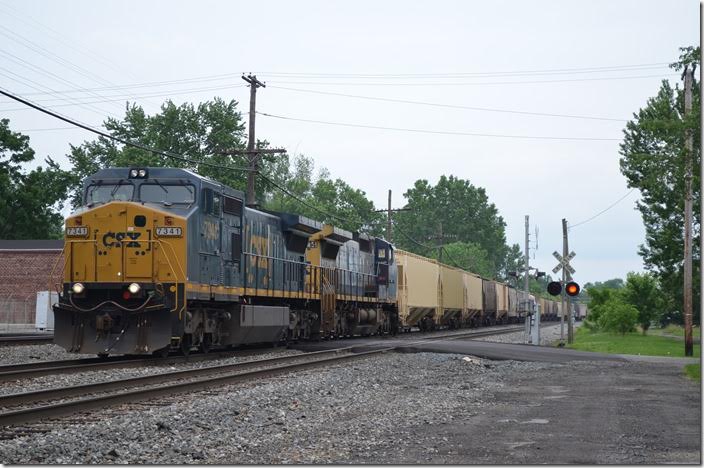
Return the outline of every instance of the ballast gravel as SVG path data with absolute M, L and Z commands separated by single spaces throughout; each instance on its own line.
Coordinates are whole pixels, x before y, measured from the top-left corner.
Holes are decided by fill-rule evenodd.
M 60 373 L 32 378 L 0 383 L 0 395 L 6 395 L 16 393 L 42 390 L 95 383 L 123 379 L 168 373 L 176 371 L 239 363 L 272 358 L 304 354 L 300 351 L 286 349 L 282 349 L 270 352 L 262 352 L 257 354 L 191 362 L 183 362 L 149 365 L 142 367 L 111 368 L 103 370 L 96 370 L 67 374 Z
M 527 463 L 697 463 L 699 446 L 697 397 L 681 398 L 699 388 L 681 377 L 681 370 L 658 365 L 617 362 L 580 362 L 568 364 L 483 360 L 461 355 L 424 353 L 412 354 L 386 353 L 339 364 L 155 401 L 97 410 L 86 417 L 77 416 L 35 426 L 47 430 L 0 441 L 0 462 L 10 464 L 199 464 L 364 463 L 381 464 L 452 463 L 456 464 Z M 672 433 L 668 428 L 673 424 L 692 437 Z M 683 379 L 673 388 L 672 379 Z M 645 391 L 643 402 L 637 399 Z
M 86 356 L 69 353 L 59 346 L 54 344 L 44 344 L 40 345 L 35 344 L 31 345 L 5 346 L 0 346 L 0 365 L 12 365 L 46 361 L 78 359 L 86 357 Z
M 419 428 L 430 433 L 433 427 L 475 415 L 484 406 L 491 405 L 491 394 L 503 386 L 503 373 L 516 367 L 542 369 L 546 364 L 508 362 L 492 363 L 455 355 L 423 353 L 412 355 L 389 353 L 323 369 L 316 369 L 245 384 L 223 387 L 188 396 L 172 397 L 168 406 L 140 406 L 139 410 L 114 408 L 102 411 L 98 420 L 91 418 L 83 424 L 56 424 L 50 432 L 0 441 L 0 461 L 7 463 L 95 463 L 166 464 L 197 463 L 220 464 L 373 462 L 380 452 L 392 457 L 405 446 L 416 444 L 411 434 Z M 399 434 L 408 439 L 401 441 L 395 439 Z
M 559 322 L 555 325 L 551 324 L 540 328 L 540 344 L 543 346 L 548 346 L 556 344 L 560 339 L 561 335 Z M 524 343 L 524 332 L 520 332 L 475 338 L 478 341 L 486 341 L 502 343 Z M 567 325 L 565 322 L 564 329 L 564 339 L 567 340 Z M 575 322 L 574 327 L 575 329 L 581 325 L 581 322 Z

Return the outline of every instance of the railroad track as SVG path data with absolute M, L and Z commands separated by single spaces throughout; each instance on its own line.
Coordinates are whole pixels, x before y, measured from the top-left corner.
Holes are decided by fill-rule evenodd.
M 258 353 L 262 349 L 254 350 L 220 351 L 207 354 L 192 354 L 188 356 L 170 356 L 166 358 L 143 357 L 135 356 L 127 357 L 119 356 L 104 358 L 92 358 L 49 361 L 12 365 L 0 366 L 0 382 L 12 381 L 61 373 L 65 374 L 115 368 L 128 368 L 148 366 L 161 366 L 179 363 L 196 362 L 240 356 L 247 356 Z M 514 332 L 523 330 L 522 325 L 498 330 L 488 330 L 474 331 L 468 330 L 442 333 L 438 332 L 425 337 L 409 337 L 408 339 L 428 340 L 436 338 L 441 339 L 456 339 L 487 336 Z
M 516 332 L 524 327 L 513 327 L 509 329 L 436 335 L 366 351 L 352 352 L 355 346 L 312 352 L 300 355 L 276 357 L 232 364 L 224 364 L 96 383 L 26 392 L 0 396 L 0 407 L 6 410 L 0 414 L 0 426 L 14 426 L 61 417 L 94 409 L 126 403 L 131 404 L 160 397 L 202 390 L 213 387 L 283 374 L 310 368 L 325 366 L 393 351 L 398 348 L 431 341 L 483 336 Z M 31 428 L 21 428 L 15 435 L 31 432 Z M 12 436 L 12 431 L 0 435 L 4 437 Z M 22 406 L 31 403 L 30 407 Z
M 53 335 L 47 334 L 45 335 L 4 335 L 0 336 L 0 346 L 12 346 L 21 345 L 42 344 L 53 343 Z

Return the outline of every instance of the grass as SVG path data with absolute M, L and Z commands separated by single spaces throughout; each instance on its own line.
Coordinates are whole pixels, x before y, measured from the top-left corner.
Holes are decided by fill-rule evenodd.
M 684 326 L 671 324 L 664 328 L 650 329 L 649 332 L 650 333 L 661 335 L 670 335 L 684 337 Z M 697 326 L 693 326 L 693 337 L 701 338 L 701 328 Z
M 701 381 L 701 364 L 697 363 L 698 364 L 693 364 L 685 365 L 684 367 L 684 371 L 686 375 L 694 380 Z
M 651 334 L 645 335 L 635 332 L 624 335 L 602 332 L 591 332 L 580 327 L 575 334 L 574 344 L 566 345 L 572 349 L 615 354 L 627 354 L 657 356 L 684 357 L 684 342 L 678 339 Z M 694 357 L 699 357 L 701 352 L 700 344 L 694 344 Z

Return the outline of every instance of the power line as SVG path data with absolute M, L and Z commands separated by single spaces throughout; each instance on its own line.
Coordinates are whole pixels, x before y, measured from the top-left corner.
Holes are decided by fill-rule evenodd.
M 398 73 L 394 74 L 380 73 L 327 73 L 305 72 L 271 72 L 259 71 L 255 73 L 270 75 L 271 76 L 310 77 L 334 77 L 357 78 L 392 78 L 396 77 L 407 78 L 442 77 L 490 76 L 514 75 L 535 74 L 562 74 L 591 73 L 619 71 L 628 71 L 640 69 L 659 68 L 663 66 L 668 66 L 670 62 L 656 62 L 656 63 L 625 65 L 568 68 L 556 69 L 523 70 L 505 71 L 477 72 L 453 72 L 431 73 Z
M 620 202 L 631 194 L 636 188 L 632 188 L 630 191 L 603 210 L 599 212 L 591 217 L 585 220 L 575 224 L 569 226 L 570 230 L 576 227 L 586 223 L 594 219 L 609 210 L 615 206 Z
M 116 141 L 122 144 L 167 157 L 196 165 L 200 165 L 222 169 L 225 169 L 248 172 L 249 168 L 233 166 L 227 166 L 191 159 L 175 153 L 167 151 L 149 147 L 143 144 L 115 136 L 47 109 L 6 91 L 0 87 L 0 94 L 30 107 L 36 110 L 67 123 L 111 140 Z
M 621 119 L 593 116 L 586 116 L 565 114 L 547 113 L 523 111 L 479 107 L 447 104 L 408 100 L 378 97 L 366 96 L 304 89 L 275 86 L 268 86 L 271 88 L 297 92 L 353 98 L 378 101 L 439 107 L 444 108 L 461 109 L 490 112 L 517 114 L 526 115 L 550 117 L 557 117 L 579 119 L 597 120 L 623 122 L 629 119 Z
M 113 99 L 107 99 L 92 101 L 80 101 L 81 97 L 73 98 L 63 98 L 40 100 L 36 100 L 33 102 L 49 102 L 59 100 L 73 99 L 77 101 L 77 103 L 52 104 L 47 106 L 52 108 L 76 106 L 106 102 L 126 101 L 130 101 L 129 97 L 162 97 L 212 91 L 215 90 L 228 89 L 240 87 L 244 87 L 241 85 L 228 85 L 224 86 L 201 88 L 195 88 L 173 92 L 153 94 L 154 93 L 144 94 L 140 94 L 122 95 L 122 97 Z M 25 110 L 26 108 L 20 108 L 0 109 L 0 111 L 5 112 Z M 32 93 L 25 93 L 24 96 L 31 94 Z
M 404 83 L 383 83 L 335 82 L 301 81 L 287 81 L 267 80 L 267 84 L 294 84 L 298 85 L 302 84 L 344 86 L 404 86 L 408 87 L 417 86 L 479 86 L 502 85 L 516 85 L 529 84 L 552 83 L 582 82 L 597 81 L 627 80 L 634 79 L 675 77 L 679 75 L 670 73 L 668 74 L 627 76 L 619 77 L 584 78 L 572 79 L 548 80 L 512 81 L 469 82 L 458 82 L 448 83 L 444 82 Z
M 123 144 L 185 162 L 193 164 L 228 170 L 247 172 L 252 169 L 233 166 L 228 166 L 190 159 L 178 154 L 149 147 L 140 143 L 124 139 L 107 133 L 44 108 L 27 100 L 6 91 L 0 87 L 0 94 L 23 104 L 43 113 L 85 130 Z M 296 195 L 270 178 L 260 173 L 259 176 L 276 188 L 304 205 L 329 217 L 340 220 L 344 222 L 350 222 L 344 218 L 327 212 L 307 202 Z
M 385 130 L 419 133 L 449 135 L 484 137 L 520 139 L 551 140 L 598 141 L 621 141 L 617 138 L 572 137 L 542 136 L 520 135 L 478 133 L 466 132 L 442 131 L 378 126 L 358 124 L 324 121 L 308 119 L 296 118 L 265 113 L 261 112 L 256 113 L 260 115 L 278 119 L 336 126 Z

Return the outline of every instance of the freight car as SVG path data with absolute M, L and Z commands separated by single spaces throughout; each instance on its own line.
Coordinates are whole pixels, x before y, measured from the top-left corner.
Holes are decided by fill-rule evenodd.
M 238 344 L 385 332 L 396 330 L 396 272 L 392 245 L 381 239 L 353 233 L 294 214 L 265 212 L 243 206 L 243 193 L 186 170 L 173 168 L 113 168 L 102 170 L 84 181 L 82 206 L 66 219 L 64 278 L 55 312 L 55 342 L 72 352 L 98 354 L 164 354 L 175 347 L 186 353 L 197 347 L 204 351 Z

